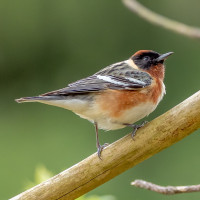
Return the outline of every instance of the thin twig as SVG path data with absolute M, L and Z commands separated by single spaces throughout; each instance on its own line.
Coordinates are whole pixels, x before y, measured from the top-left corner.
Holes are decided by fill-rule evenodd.
M 200 185 L 181 186 L 162 186 L 154 184 L 153 183 L 142 180 L 135 180 L 135 181 L 130 184 L 132 185 L 141 188 L 153 191 L 159 193 L 167 195 L 182 193 L 200 192 Z
M 135 0 L 122 0 L 122 1 L 128 8 L 139 16 L 152 23 L 167 29 L 171 30 L 175 32 L 192 38 L 196 38 L 199 39 L 200 37 L 200 28 L 196 27 L 189 26 L 185 24 L 168 18 L 158 14 L 152 11 L 145 7 L 141 4 Z

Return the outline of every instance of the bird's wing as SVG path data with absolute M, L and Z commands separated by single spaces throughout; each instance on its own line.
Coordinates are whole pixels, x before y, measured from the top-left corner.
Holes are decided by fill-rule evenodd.
M 136 90 L 147 87 L 148 86 L 152 83 L 152 78 L 148 73 L 135 69 L 130 66 L 125 62 L 121 62 L 109 66 L 96 73 L 93 75 L 70 84 L 66 87 L 62 89 L 50 92 L 43 94 L 43 96 L 56 95 L 66 95 L 80 93 L 96 92 L 108 89 L 123 90 Z

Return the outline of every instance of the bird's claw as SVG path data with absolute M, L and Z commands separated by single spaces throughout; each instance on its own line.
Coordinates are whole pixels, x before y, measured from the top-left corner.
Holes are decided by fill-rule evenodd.
M 147 122 L 148 124 L 148 121 L 144 121 L 144 122 L 141 123 L 143 124 L 137 125 L 134 124 L 130 125 L 133 129 L 131 136 L 134 141 L 134 136 L 136 135 L 136 131 L 140 128 L 143 127 Z
M 135 135 L 137 130 L 142 127 L 147 123 L 149 122 L 147 121 L 143 121 L 145 122 L 141 122 L 143 123 L 139 125 L 132 125 L 133 129 L 131 136 L 134 141 L 134 137 Z
M 99 145 L 97 149 L 97 153 L 98 157 L 102 160 L 101 155 L 102 150 L 107 146 L 110 144 L 108 143 L 103 144 L 105 145 Z

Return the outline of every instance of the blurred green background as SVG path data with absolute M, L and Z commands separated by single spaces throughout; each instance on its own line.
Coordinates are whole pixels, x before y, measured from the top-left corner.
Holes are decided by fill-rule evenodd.
M 0 167 L 0 177 L 1 199 L 7 199 L 23 191 L 27 180 L 34 180 L 34 172 L 37 165 L 42 164 L 55 174 L 73 165 L 96 151 L 94 127 L 87 121 L 80 118 L 69 111 L 59 108 L 35 103 L 17 104 L 13 99 L 25 96 L 32 96 L 64 87 L 71 82 L 90 75 L 105 66 L 126 59 L 139 49 L 151 49 L 163 53 L 171 51 L 176 53 L 167 60 L 165 85 L 167 89 L 166 96 L 154 113 L 147 118 L 149 121 L 168 110 L 199 90 L 200 76 L 200 41 L 188 38 L 149 24 L 130 12 L 120 1 L 112 0 L 86 0 L 82 1 L 74 0 L 28 0 L 0 0 L 0 89 L 1 93 L 0 114 L 0 150 L 1 154 Z M 178 143 L 133 168 L 89 193 L 88 195 L 114 195 L 118 200 L 141 199 L 162 199 L 191 200 L 200 198 L 200 193 L 171 196 L 164 196 L 130 186 L 130 182 L 135 179 L 143 179 L 164 185 L 187 185 L 200 183 L 200 151 L 199 147 L 200 131 L 196 132 Z M 185 0 L 177 1 L 172 0 L 162 1 L 156 0 L 150 1 L 140 0 L 148 7 L 159 13 L 194 26 L 200 26 L 200 1 L 196 0 L 189 1 Z M 127 128 L 116 131 L 100 132 L 101 143 L 114 141 L 131 131 Z

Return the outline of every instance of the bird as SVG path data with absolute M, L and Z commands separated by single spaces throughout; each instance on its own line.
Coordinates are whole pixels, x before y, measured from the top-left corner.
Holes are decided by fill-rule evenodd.
M 88 120 L 95 125 L 97 154 L 101 160 L 101 153 L 107 144 L 101 145 L 99 141 L 98 129 L 109 130 L 114 130 L 123 128 L 129 126 L 133 128 L 132 136 L 133 138 L 138 128 L 144 127 L 145 122 L 139 125 L 134 124 L 138 121 L 147 116 L 154 111 L 166 92 L 164 82 L 165 70 L 164 61 L 174 52 L 170 52 L 162 54 L 156 52 L 152 50 L 139 50 L 128 59 L 108 66 L 104 68 L 92 75 L 69 84 L 64 88 L 45 93 L 38 96 L 28 97 L 23 97 L 15 100 L 19 103 L 28 102 L 38 102 L 64 108 L 70 110 L 81 117 Z

